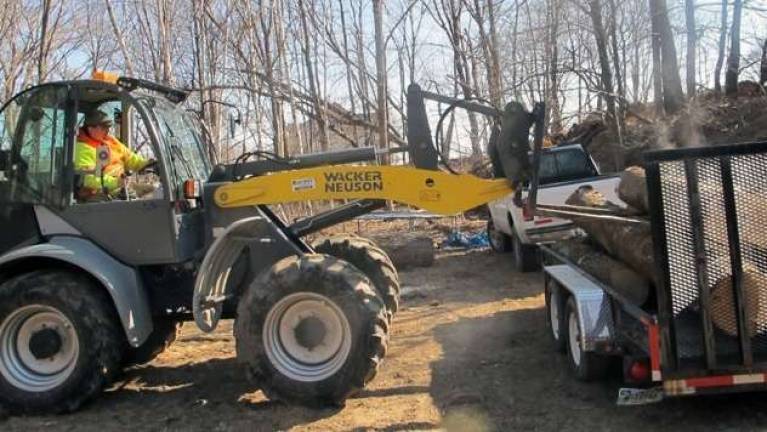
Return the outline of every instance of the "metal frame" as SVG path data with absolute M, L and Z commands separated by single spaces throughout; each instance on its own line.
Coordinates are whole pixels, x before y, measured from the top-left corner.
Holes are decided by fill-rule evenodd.
M 656 265 L 662 277 L 657 289 L 658 303 L 658 316 L 661 329 L 663 365 L 663 375 L 671 378 L 682 378 L 709 375 L 724 372 L 767 371 L 767 362 L 754 363 L 751 341 L 746 330 L 741 247 L 731 161 L 732 157 L 755 154 L 767 153 L 767 141 L 700 148 L 677 149 L 647 152 L 644 156 L 647 178 L 648 196 Z M 673 315 L 669 257 L 667 251 L 668 245 L 664 223 L 665 217 L 661 184 L 660 163 L 684 162 L 690 208 L 691 228 L 697 271 L 696 277 L 701 305 L 701 321 L 705 368 L 681 367 Z M 708 272 L 698 179 L 697 159 L 718 159 L 722 182 L 729 254 L 732 274 L 740 360 L 740 365 L 724 365 L 717 362 L 713 325 L 708 312 L 710 308 L 710 298 L 708 291 Z

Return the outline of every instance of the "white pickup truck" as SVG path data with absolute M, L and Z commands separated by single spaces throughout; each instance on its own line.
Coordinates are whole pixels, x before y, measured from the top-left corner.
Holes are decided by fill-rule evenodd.
M 521 272 L 528 272 L 538 269 L 537 244 L 557 241 L 569 235 L 575 228 L 571 221 L 553 217 L 531 216 L 521 207 L 516 206 L 513 202 L 512 195 L 508 196 L 488 204 L 490 215 L 487 228 L 490 245 L 497 252 L 513 252 L 515 269 Z M 619 181 L 618 175 L 602 176 L 593 160 L 579 144 L 570 144 L 544 149 L 541 154 L 539 176 L 538 203 L 554 205 L 562 205 L 577 188 L 585 184 L 589 184 L 602 193 L 609 200 L 615 203 L 622 204 L 615 191 Z M 523 190 L 522 197 L 524 202 L 528 191 Z

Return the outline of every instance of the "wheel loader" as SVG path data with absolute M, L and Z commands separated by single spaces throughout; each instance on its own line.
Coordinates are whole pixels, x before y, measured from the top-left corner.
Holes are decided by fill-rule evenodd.
M 382 149 L 358 148 L 284 158 L 267 152 L 244 153 L 231 164 L 215 164 L 210 155 L 210 139 L 201 123 L 182 107 L 188 93 L 150 81 L 104 74 L 88 80 L 54 82 L 32 87 L 15 96 L 0 109 L 0 405 L 13 413 L 53 413 L 73 411 L 95 396 L 125 367 L 149 362 L 175 339 L 180 323 L 193 320 L 202 331 L 213 331 L 220 319 L 233 319 L 237 356 L 256 385 L 269 397 L 309 406 L 342 405 L 346 399 L 372 380 L 385 356 L 392 318 L 398 307 L 399 284 L 396 270 L 385 253 L 372 242 L 355 236 L 333 236 L 311 244 L 303 239 L 311 233 L 377 209 L 390 200 L 446 215 L 459 213 L 511 193 L 516 171 L 514 153 L 526 155 L 527 134 L 534 118 L 517 109 L 518 142 L 497 143 L 492 153 L 501 178 L 487 180 L 440 170 L 424 107 L 424 93 L 414 84 L 408 91 L 409 130 L 407 151 L 414 166 L 378 165 Z M 81 179 L 74 165 L 75 138 L 85 113 L 98 108 L 113 120 L 113 134 L 136 152 L 157 161 L 150 168 L 127 176 L 121 192 L 98 202 L 77 200 Z M 346 205 L 291 223 L 280 218 L 269 205 L 310 200 L 345 200 Z M 137 184 L 150 184 L 153 191 L 139 195 Z

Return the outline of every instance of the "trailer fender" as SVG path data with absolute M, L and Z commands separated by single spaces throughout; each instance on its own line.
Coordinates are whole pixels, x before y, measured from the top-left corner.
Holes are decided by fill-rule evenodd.
M 573 269 L 566 265 L 546 266 L 544 270 L 552 279 L 556 280 L 557 284 L 552 284 L 552 289 L 560 289 L 574 298 L 578 311 L 581 334 L 585 336 L 581 340 L 581 347 L 583 351 L 594 351 L 597 344 L 612 341 L 615 333 L 610 298 L 603 290 Z
M 0 272 L 28 260 L 43 259 L 60 261 L 76 267 L 87 273 L 100 282 L 110 295 L 120 319 L 128 342 L 132 347 L 137 347 L 143 343 L 152 331 L 153 327 L 149 303 L 141 278 L 135 269 L 118 261 L 93 243 L 85 239 L 72 236 L 54 236 L 47 242 L 24 247 L 15 250 L 0 257 Z

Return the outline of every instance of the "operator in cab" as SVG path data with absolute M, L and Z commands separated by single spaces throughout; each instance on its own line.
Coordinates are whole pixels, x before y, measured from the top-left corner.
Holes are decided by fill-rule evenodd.
M 156 163 L 153 159 L 148 160 L 135 153 L 109 133 L 113 123 L 107 114 L 99 110 L 93 110 L 86 113 L 83 121 L 83 125 L 79 130 L 75 147 L 75 170 L 80 176 L 77 188 L 76 199 L 81 202 L 96 202 L 114 199 L 125 199 L 120 194 L 129 192 L 125 188 L 126 177 L 127 171 L 140 171 Z M 152 191 L 142 191 L 146 193 Z

